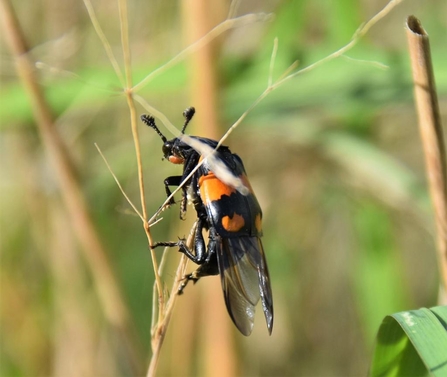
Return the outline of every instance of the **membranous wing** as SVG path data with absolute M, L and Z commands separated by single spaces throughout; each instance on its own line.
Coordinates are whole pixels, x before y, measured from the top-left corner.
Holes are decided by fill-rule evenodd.
M 243 236 L 244 237 L 226 238 L 221 238 L 221 246 L 217 248 L 217 256 L 223 292 L 227 309 L 233 321 L 242 334 L 247 336 L 251 333 L 254 322 L 255 309 L 260 297 L 269 332 L 271 334 L 273 323 L 273 309 L 272 294 L 269 275 L 261 241 L 259 237 L 255 237 Z

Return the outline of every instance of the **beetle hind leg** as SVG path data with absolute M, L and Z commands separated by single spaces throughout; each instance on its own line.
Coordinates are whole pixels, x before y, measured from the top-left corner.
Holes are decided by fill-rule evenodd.
M 178 290 L 178 293 L 180 296 L 190 280 L 195 284 L 200 278 L 219 274 L 219 270 L 217 260 L 217 249 L 220 244 L 220 240 L 215 237 L 215 229 L 212 227 L 210 230 L 210 240 L 208 245 L 208 249 L 206 255 L 206 260 L 200 265 L 198 269 L 191 273 L 184 276 Z M 203 243 L 203 237 L 202 240 Z
M 188 284 L 191 280 L 195 284 L 203 277 L 217 275 L 219 272 L 217 262 L 217 258 L 213 257 L 210 260 L 201 265 L 198 269 L 191 273 L 184 276 L 180 285 L 178 289 L 178 294 L 181 295 Z M 211 254 L 214 256 L 216 254 Z

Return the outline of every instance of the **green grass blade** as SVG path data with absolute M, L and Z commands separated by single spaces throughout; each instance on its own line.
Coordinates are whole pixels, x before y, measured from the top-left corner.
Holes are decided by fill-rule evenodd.
M 378 333 L 376 346 L 369 376 L 433 376 L 438 377 L 447 376 L 447 306 L 428 309 L 424 308 L 417 310 L 405 311 L 388 316 L 384 319 Z

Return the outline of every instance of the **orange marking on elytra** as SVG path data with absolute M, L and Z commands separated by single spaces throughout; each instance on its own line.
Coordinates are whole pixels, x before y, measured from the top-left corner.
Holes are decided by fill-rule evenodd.
M 202 199 L 206 204 L 213 201 L 218 200 L 224 195 L 230 196 L 231 194 L 236 192 L 236 189 L 232 187 L 227 185 L 221 181 L 211 172 L 206 175 L 200 176 L 199 181 L 199 186 L 201 194 Z
M 231 219 L 229 216 L 224 216 L 221 221 L 222 225 L 224 229 L 230 232 L 236 232 L 243 228 L 245 224 L 245 220 L 244 220 L 243 216 L 236 214 L 235 213 Z

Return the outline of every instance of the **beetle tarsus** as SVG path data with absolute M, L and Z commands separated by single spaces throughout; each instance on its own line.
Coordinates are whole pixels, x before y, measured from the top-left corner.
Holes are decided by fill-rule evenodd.
M 190 281 L 193 281 L 193 284 L 196 284 L 200 277 L 195 276 L 195 272 L 192 273 L 187 275 L 186 275 L 182 278 L 182 282 L 179 287 L 178 290 L 178 295 L 182 295 L 184 290 Z
M 154 243 L 151 247 L 151 249 L 154 249 L 158 247 L 172 247 L 179 246 L 179 242 L 170 241 L 168 242 L 158 242 Z

